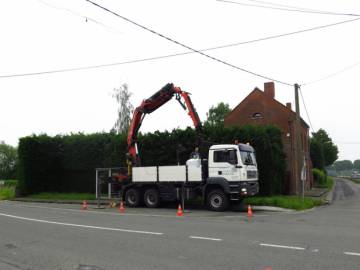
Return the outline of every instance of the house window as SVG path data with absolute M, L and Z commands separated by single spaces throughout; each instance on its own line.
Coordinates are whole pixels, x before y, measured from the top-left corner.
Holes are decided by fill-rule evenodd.
M 262 114 L 258 112 L 257 112 L 253 114 L 252 117 L 254 119 L 262 118 Z

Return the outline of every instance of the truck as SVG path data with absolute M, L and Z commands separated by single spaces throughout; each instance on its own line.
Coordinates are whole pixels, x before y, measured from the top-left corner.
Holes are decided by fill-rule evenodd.
M 137 144 L 137 135 L 145 115 L 154 111 L 174 97 L 188 113 L 192 120 L 198 135 L 195 144 L 197 149 L 203 139 L 201 122 L 190 98 L 190 94 L 169 83 L 162 88 L 149 98 L 143 101 L 135 110 L 131 121 L 127 139 L 128 146 L 127 161 L 127 172 L 123 174 L 112 175 L 121 186 L 121 195 L 127 206 L 136 207 L 144 204 L 150 208 L 160 207 L 161 202 L 170 201 L 182 201 L 200 198 L 210 211 L 225 211 L 232 202 L 239 202 L 245 197 L 259 193 L 258 172 L 254 147 L 246 143 L 220 144 L 210 145 L 206 158 L 202 158 L 196 151 L 183 165 L 159 166 L 141 166 L 141 161 Z

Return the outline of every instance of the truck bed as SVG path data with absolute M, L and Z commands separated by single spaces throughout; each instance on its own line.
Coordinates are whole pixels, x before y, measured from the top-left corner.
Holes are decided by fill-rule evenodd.
M 198 166 L 190 166 L 182 165 L 180 166 L 162 166 L 140 167 L 134 167 L 132 170 L 132 181 L 135 182 L 202 182 L 202 170 L 201 166 L 197 167 Z

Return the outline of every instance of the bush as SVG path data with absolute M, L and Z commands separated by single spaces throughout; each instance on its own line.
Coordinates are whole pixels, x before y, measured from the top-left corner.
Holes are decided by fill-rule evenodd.
M 317 185 L 323 186 L 326 185 L 327 179 L 327 177 L 324 171 L 323 171 L 319 169 L 315 168 L 312 170 L 315 183 Z
M 19 159 L 18 177 L 21 194 L 29 194 L 45 192 L 86 192 L 93 193 L 95 189 L 95 168 L 103 167 L 125 167 L 125 154 L 127 150 L 126 135 L 119 135 L 112 133 L 99 133 L 87 135 L 78 134 L 50 137 L 46 135 L 32 136 L 21 138 L 18 151 Z M 271 126 L 245 126 L 241 128 L 225 128 L 217 126 L 206 126 L 203 131 L 204 143 L 200 149 L 201 156 L 206 158 L 209 146 L 213 144 L 228 143 L 233 143 L 236 139 L 244 143 L 248 142 L 255 148 L 258 162 L 260 191 L 264 195 L 269 195 L 282 193 L 284 189 L 284 178 L 286 165 L 281 138 L 281 132 L 278 128 Z M 188 128 L 184 130 L 175 129 L 171 132 L 166 131 L 143 134 L 139 134 L 138 144 L 143 166 L 160 165 L 184 164 L 193 150 L 197 139 L 197 135 L 194 129 Z
M 15 188 L 13 187 L 1 187 L 0 190 L 0 200 L 6 200 L 11 199 L 15 197 Z

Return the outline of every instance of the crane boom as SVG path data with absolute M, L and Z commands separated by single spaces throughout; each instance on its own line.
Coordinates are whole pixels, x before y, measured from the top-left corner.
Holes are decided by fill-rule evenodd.
M 194 107 L 190 97 L 189 93 L 181 90 L 180 87 L 175 87 L 172 83 L 168 83 L 162 88 L 150 97 L 150 98 L 143 100 L 141 104 L 134 111 L 132 120 L 129 128 L 127 140 L 128 148 L 128 153 L 131 158 L 131 163 L 137 166 L 139 162 L 139 158 L 137 146 L 137 136 L 143 120 L 146 114 L 150 114 L 166 103 L 175 96 L 176 99 L 184 109 L 184 110 L 188 109 L 188 113 L 192 120 L 195 128 L 199 132 L 201 128 L 201 122 L 199 117 Z M 184 100 L 185 104 L 182 102 L 181 98 Z

